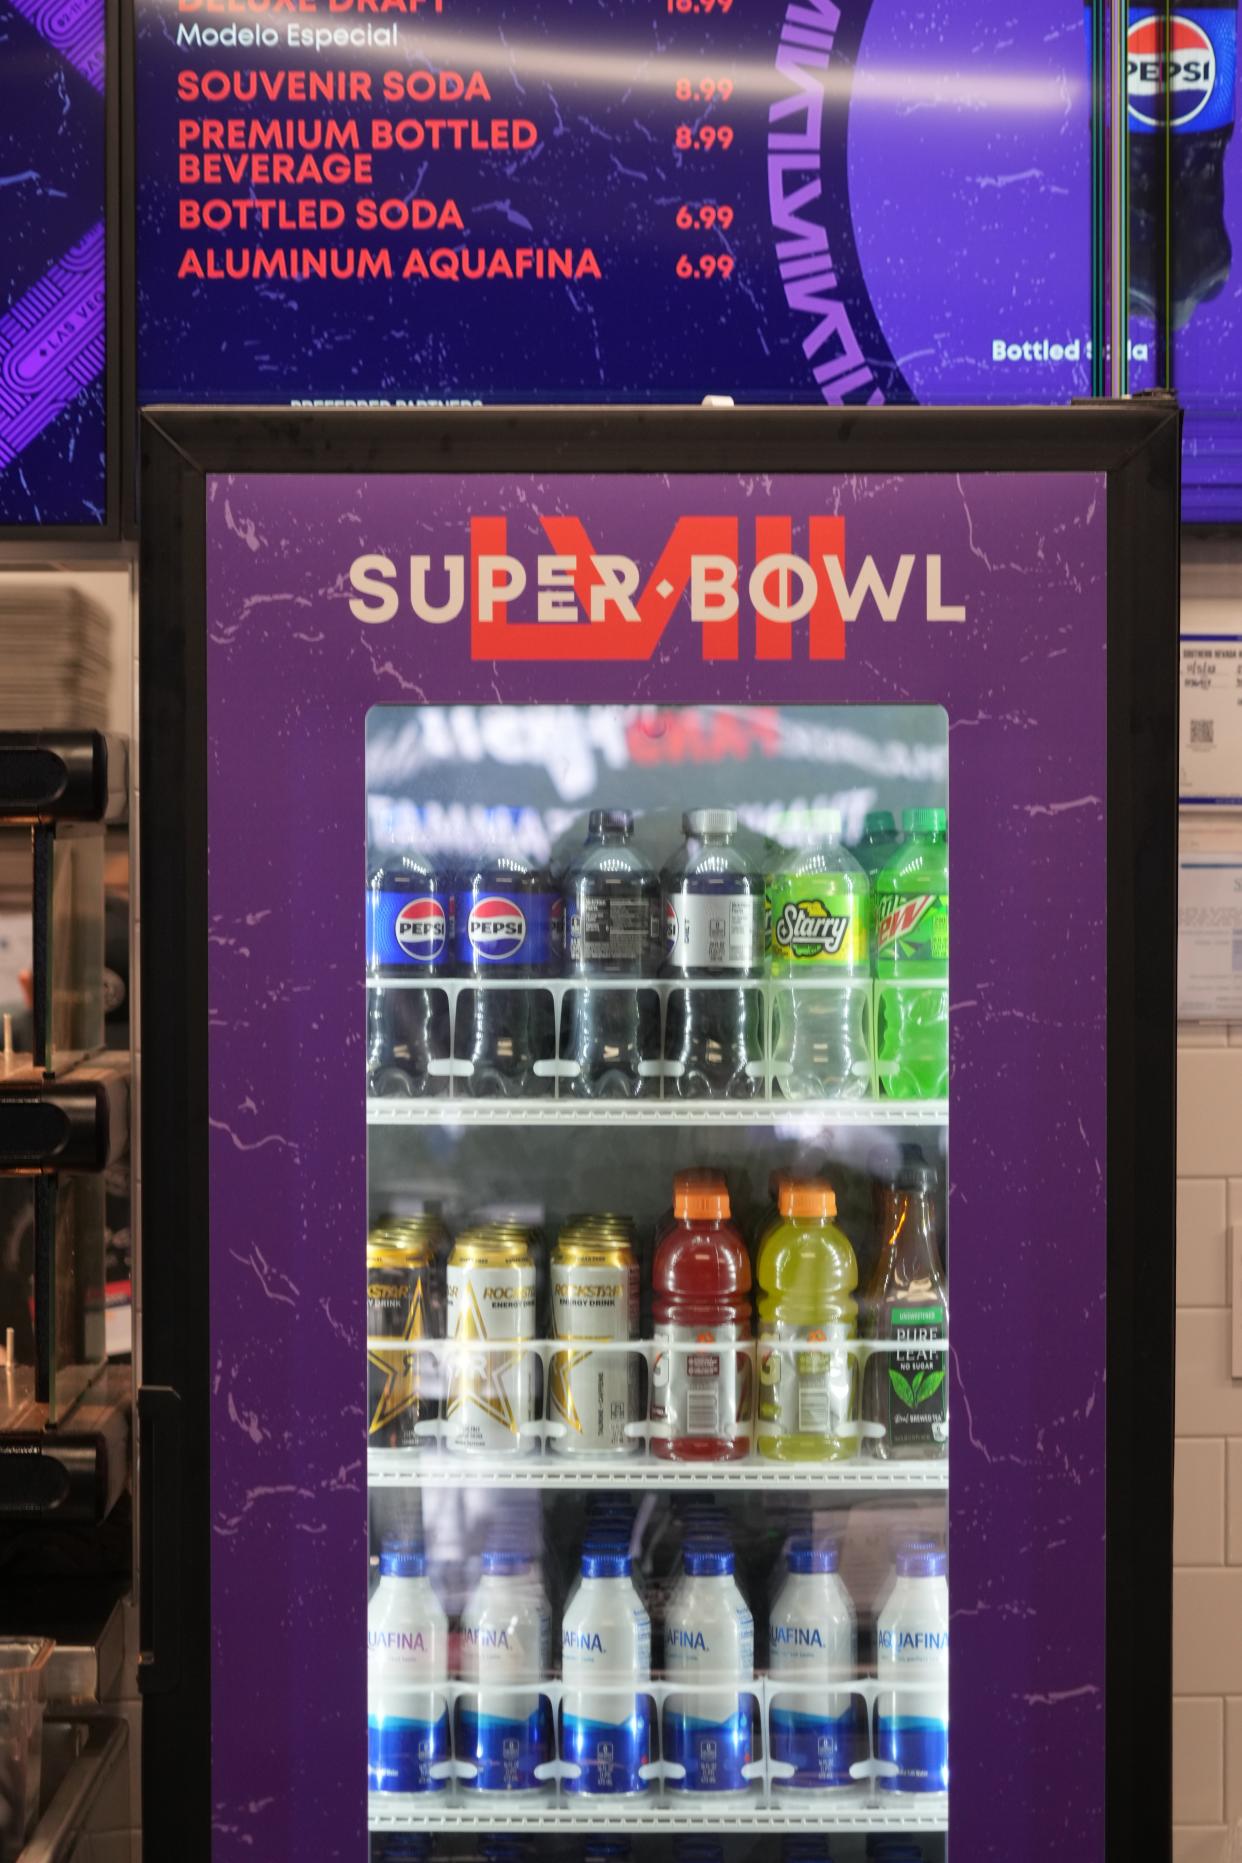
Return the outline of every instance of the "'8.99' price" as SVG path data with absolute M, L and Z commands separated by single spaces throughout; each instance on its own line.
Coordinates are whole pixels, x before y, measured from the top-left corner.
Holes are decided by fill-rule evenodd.
M 734 131 L 731 125 L 724 123 L 717 125 L 705 122 L 697 127 L 687 123 L 677 124 L 675 135 L 675 147 L 680 151 L 693 151 L 706 152 L 726 150 L 732 146 L 734 139 Z

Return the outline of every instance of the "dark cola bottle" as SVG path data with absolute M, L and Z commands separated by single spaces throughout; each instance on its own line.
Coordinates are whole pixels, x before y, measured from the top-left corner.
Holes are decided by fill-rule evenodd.
M 663 873 L 666 950 L 664 974 L 687 986 L 669 991 L 665 1027 L 666 1094 L 681 1099 L 748 1097 L 761 1091 L 763 1067 L 763 1003 L 761 990 L 745 985 L 763 975 L 765 939 L 765 877 L 735 843 L 737 816 L 734 810 L 714 808 L 689 811 L 683 818 L 684 845 L 669 862 Z
M 448 1062 L 450 1027 L 448 995 L 442 985 L 451 968 L 453 910 L 450 878 L 419 853 L 409 852 L 388 856 L 370 872 L 367 891 L 368 1017 L 367 1079 L 370 1095 L 412 1097 L 447 1092 L 445 1073 L 432 1071 L 431 1062 Z
M 1198 0 L 1195 5 L 1177 10 L 1166 24 L 1156 7 L 1132 5 L 1129 10 L 1128 71 L 1130 146 L 1130 208 L 1131 310 L 1154 321 L 1166 290 L 1162 223 L 1168 218 L 1168 256 L 1171 324 L 1183 329 L 1199 305 L 1219 297 L 1230 274 L 1232 254 L 1225 209 L 1225 153 L 1234 131 L 1238 0 Z M 1164 160 L 1165 122 L 1170 130 L 1167 197 Z
M 552 1074 L 539 1071 L 538 1064 L 555 1060 L 555 1026 L 551 991 L 531 985 L 562 974 L 564 904 L 548 873 L 517 853 L 487 854 L 458 878 L 455 897 L 457 966 L 459 975 L 474 979 L 478 987 L 463 990 L 458 1001 L 454 1039 L 454 1059 L 471 1063 L 462 1088 L 471 1097 L 510 1098 L 535 1096 L 552 1092 Z
M 660 963 L 661 885 L 653 868 L 632 842 L 633 816 L 628 810 L 595 810 L 589 817 L 587 840 L 565 874 L 567 975 L 583 986 L 567 990 L 563 999 L 561 1058 L 578 1064 L 568 1091 L 578 1098 L 630 1098 L 658 1093 L 657 1079 L 642 1072 L 642 1064 L 659 1060 L 659 1004 L 656 990 L 617 986 L 613 979 L 654 978 Z

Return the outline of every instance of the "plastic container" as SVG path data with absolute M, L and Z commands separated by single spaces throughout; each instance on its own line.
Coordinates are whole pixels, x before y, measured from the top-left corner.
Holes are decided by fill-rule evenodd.
M 660 1457 L 695 1461 L 740 1459 L 749 1453 L 752 1415 L 751 1310 L 751 1263 L 743 1236 L 730 1219 L 729 1195 L 721 1185 L 678 1185 L 675 1198 L 675 1222 L 659 1245 L 653 1267 L 653 1308 L 656 1355 L 653 1366 L 650 1417 L 659 1430 L 651 1437 L 651 1453 Z
M 0 1863 L 15 1863 L 37 1818 L 40 1798 L 44 1704 L 44 1673 L 55 1644 L 47 1638 L 0 1638 Z
M 781 1194 L 781 1223 L 766 1232 L 755 1270 L 759 1286 L 759 1385 L 759 1454 L 781 1461 L 845 1460 L 857 1454 L 856 1432 L 852 1429 L 857 1405 L 855 1364 L 845 1344 L 857 1334 L 857 1261 L 848 1237 L 835 1225 L 836 1199 L 830 1184 L 816 1179 L 788 1183 Z M 801 1345 L 839 1345 L 839 1350 L 799 1351 L 791 1348 Z

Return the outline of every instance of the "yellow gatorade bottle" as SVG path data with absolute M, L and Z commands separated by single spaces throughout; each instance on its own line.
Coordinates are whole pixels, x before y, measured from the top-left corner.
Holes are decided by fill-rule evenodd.
M 854 1422 L 857 1406 L 856 1361 L 844 1343 L 857 1337 L 857 1260 L 847 1236 L 835 1225 L 836 1199 L 832 1186 L 820 1179 L 786 1181 L 780 1192 L 780 1223 L 766 1231 L 758 1253 L 759 1317 L 759 1453 L 770 1458 L 797 1461 L 844 1460 L 858 1455 L 858 1443 L 846 1426 Z M 798 1351 L 800 1344 L 823 1346 L 840 1343 L 840 1350 Z

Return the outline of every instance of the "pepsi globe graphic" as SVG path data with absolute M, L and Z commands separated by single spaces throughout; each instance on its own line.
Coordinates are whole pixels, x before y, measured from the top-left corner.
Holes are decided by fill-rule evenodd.
M 1172 125 L 1187 125 L 1202 113 L 1211 99 L 1216 77 L 1215 47 L 1205 29 L 1193 19 L 1174 14 L 1169 22 L 1168 118 Z M 1130 23 L 1128 38 L 1128 91 L 1132 118 L 1153 129 L 1164 126 L 1164 21 L 1156 14 Z
M 514 900 L 492 895 L 480 899 L 469 913 L 468 935 L 471 946 L 478 957 L 487 962 L 507 962 L 516 957 L 525 942 L 527 928 L 525 915 Z
M 447 918 L 443 905 L 434 897 L 410 901 L 397 915 L 394 928 L 397 942 L 402 952 L 415 961 L 433 964 L 443 955 L 447 941 Z

